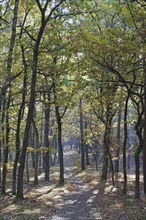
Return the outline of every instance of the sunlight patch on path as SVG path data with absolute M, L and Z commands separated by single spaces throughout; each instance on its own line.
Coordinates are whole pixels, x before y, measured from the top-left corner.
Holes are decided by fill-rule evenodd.
M 48 218 L 50 220 L 102 220 L 102 218 L 100 212 L 97 207 L 97 203 L 95 202 L 96 196 L 98 193 L 98 191 L 93 190 L 93 187 L 86 183 L 80 178 L 76 176 L 73 172 L 74 161 L 76 158 L 76 154 L 78 154 L 74 151 L 65 152 L 64 156 L 65 162 L 65 180 L 68 184 L 67 186 L 67 190 L 69 190 L 69 193 L 65 193 L 63 197 L 62 198 L 61 204 L 57 204 L 55 205 L 56 211 L 53 215 Z
M 53 220 L 70 220 L 70 218 L 66 217 L 60 217 L 56 215 L 55 215 L 50 219 Z

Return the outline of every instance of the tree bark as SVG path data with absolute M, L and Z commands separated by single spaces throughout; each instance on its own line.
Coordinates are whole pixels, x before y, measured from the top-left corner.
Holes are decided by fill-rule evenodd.
M 3 163 L 5 150 L 4 146 L 6 145 L 5 130 L 4 121 L 5 123 L 5 116 L 6 112 L 5 114 L 6 104 L 6 98 L 5 96 L 2 104 L 4 104 L 0 107 L 2 107 L 1 120 L 1 131 L 2 135 L 1 144 L 1 152 L 2 156 L 1 154 L 2 161 L 1 161 L 3 165 Z M 4 173 L 0 174 L 3 175 L 3 174 Z
M 139 156 L 143 148 L 143 140 L 142 135 L 139 136 L 141 136 L 139 140 L 139 145 L 137 149 L 136 148 L 135 157 L 135 198 L 138 199 L 140 198 L 140 163 Z
M 104 150 L 103 161 L 102 174 L 101 179 L 105 180 L 105 181 L 107 180 L 108 166 L 108 160 L 110 159 L 111 166 L 112 172 L 113 174 L 113 166 L 111 157 L 110 152 L 110 148 L 109 150 L 110 146 L 111 130 L 111 120 L 107 120 L 105 131 L 104 140 L 104 144 L 105 148 Z
M 1 132 L 0 139 L 0 186 L 1 188 L 2 175 L 1 166 L 2 168 L 3 155 L 2 157 L 3 152 L 2 139 L 2 107 L 0 104 L 0 134 Z
M 90 165 L 89 158 L 88 146 L 89 145 L 85 143 L 85 147 L 86 159 L 86 165 Z M 87 121 L 85 121 L 85 138 L 87 135 L 87 130 L 86 132 L 87 126 Z
M 115 167 L 115 173 L 118 173 L 119 171 L 119 160 L 120 146 L 121 131 L 121 122 L 122 108 L 122 103 L 120 102 L 119 104 L 118 117 L 117 133 L 117 145 L 118 145 L 116 150 L 116 154 Z
M 144 194 L 146 197 L 146 52 L 144 52 L 143 59 L 143 67 L 144 83 L 144 139 L 143 154 L 143 171 L 144 187 Z M 146 46 L 146 43 L 145 44 Z
M 103 161 L 102 172 L 101 179 L 106 181 L 107 179 L 108 164 L 108 151 L 106 147 L 105 146 L 103 157 Z
M 84 137 L 84 133 L 83 120 L 82 105 L 82 101 L 81 99 L 79 103 L 80 117 L 80 142 L 81 156 L 81 170 L 85 170 L 85 150 Z
M 50 145 L 49 138 L 50 122 L 50 95 L 51 97 L 50 91 L 48 91 L 47 98 L 47 103 L 45 105 L 45 128 L 44 135 L 45 133 L 44 140 L 45 138 L 44 143 L 45 141 L 44 146 L 46 147 L 47 151 L 45 154 L 45 181 L 49 181 L 50 179 L 50 148 L 49 150 Z
M 25 58 L 24 50 L 23 46 L 21 47 L 22 51 L 23 62 L 24 68 L 24 76 L 23 85 L 22 100 L 18 113 L 17 125 L 16 132 L 16 139 L 15 143 L 16 147 L 15 157 L 13 169 L 13 175 L 12 190 L 12 194 L 15 195 L 16 193 L 16 181 L 17 169 L 20 153 L 20 125 L 22 117 L 23 111 L 24 113 L 25 100 L 27 85 L 27 64 Z
M 44 31 L 46 23 L 44 21 L 41 25 L 34 48 L 33 53 L 33 60 L 32 73 L 31 84 L 31 88 L 29 104 L 28 112 L 27 117 L 25 129 L 23 143 L 22 150 L 20 158 L 20 164 L 18 172 L 18 177 L 17 192 L 16 197 L 20 199 L 24 198 L 23 197 L 23 178 L 25 163 L 26 152 L 28 144 L 28 140 L 30 128 L 31 123 L 33 115 L 34 106 L 35 98 L 35 90 L 37 73 L 37 69 L 38 57 L 40 41 Z
M 8 54 L 6 69 L 5 83 L 4 84 L 1 89 L 0 94 L 0 108 L 1 110 L 5 97 L 5 96 L 9 87 L 10 87 L 11 79 L 12 59 L 13 61 L 13 52 L 15 43 L 16 35 L 17 18 L 18 14 L 19 0 L 15 0 L 13 13 L 12 30 L 10 41 L 9 49 Z M 4 193 L 5 189 L 4 184 L 3 186 L 4 188 L 2 190 Z M 7 152 L 6 154 L 5 152 L 5 158 L 6 156 Z M 3 167 L 5 171 L 6 167 L 5 168 Z M 3 177 L 5 178 L 4 175 Z
M 123 193 L 126 194 L 127 192 L 127 169 L 126 165 L 127 167 L 126 158 L 126 152 L 127 136 L 127 118 L 128 108 L 129 94 L 128 95 L 126 98 L 125 106 L 124 117 L 124 135 L 123 150 L 123 172 L 124 178 L 123 189 Z
M 138 138 L 139 142 L 138 146 L 135 151 L 135 198 L 138 199 L 140 198 L 140 161 L 139 157 L 142 151 L 144 142 L 142 132 L 143 134 L 143 115 L 144 111 L 143 106 L 143 98 L 141 98 L 141 106 L 142 108 L 140 113 L 140 109 L 139 102 L 137 104 L 138 114 L 138 118 L 136 122 L 135 123 L 135 128 L 136 134 Z
M 2 143 L 0 139 L 0 188 L 1 186 L 2 174 L 1 170 L 2 162 Z
M 30 127 L 33 115 L 35 98 L 35 92 L 37 73 L 38 59 L 39 49 L 40 43 L 47 23 L 50 19 L 53 13 L 64 1 L 65 0 L 61 0 L 58 4 L 54 5 L 49 14 L 47 17 L 47 19 L 45 15 L 49 1 L 46 0 L 45 7 L 42 7 L 40 1 L 38 0 L 36 0 L 36 2 L 41 13 L 41 25 L 38 32 L 37 38 L 36 38 L 34 47 L 33 52 L 32 71 L 31 85 L 30 94 L 29 104 L 27 116 L 25 129 L 24 133 L 23 144 L 20 159 L 20 164 L 18 174 L 17 195 L 16 193 L 16 197 L 22 200 L 23 196 L 23 178 L 25 163 L 26 152 L 28 143 L 28 139 L 29 135 Z
M 34 145 L 35 147 L 34 146 L 35 154 L 35 163 L 34 170 L 35 168 L 34 177 L 34 184 L 37 185 L 38 185 L 38 172 L 39 168 L 38 170 L 39 166 L 38 167 L 39 163 L 38 165 L 39 159 L 39 152 L 40 144 L 39 137 L 39 133 L 34 120 L 33 121 L 33 125 L 35 136 L 35 141 Z
M 15 0 L 13 13 L 12 30 L 10 41 L 9 49 L 8 54 L 7 62 L 6 73 L 5 82 L 3 86 L 2 87 L 0 94 L 0 106 L 2 105 L 3 99 L 7 91 L 10 86 L 11 80 L 11 72 L 13 56 L 14 45 L 15 45 L 16 34 L 17 18 L 18 14 L 19 0 Z
M 30 180 L 29 177 L 29 153 L 27 151 L 26 156 L 26 176 L 27 182 L 28 184 Z
M 57 122 L 58 128 L 58 145 L 59 155 L 60 171 L 60 184 L 64 184 L 64 166 L 63 153 L 62 138 L 62 124 L 60 115 L 59 110 L 59 108 L 56 104 L 55 109 Z
M 6 111 L 6 143 L 4 153 L 3 169 L 2 176 L 2 194 L 5 194 L 6 192 L 6 184 L 7 168 L 8 161 L 9 147 L 9 134 L 10 130 L 9 123 L 9 114 L 10 98 L 10 92 L 9 90 L 9 94 L 7 102 Z

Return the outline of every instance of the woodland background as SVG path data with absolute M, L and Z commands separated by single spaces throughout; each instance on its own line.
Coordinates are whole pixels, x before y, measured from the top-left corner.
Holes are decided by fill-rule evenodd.
M 110 181 L 113 186 L 120 180 L 120 188 L 125 196 L 128 192 L 128 179 L 132 173 L 134 178 L 132 183 L 133 191 L 132 195 L 137 199 L 145 197 L 146 189 L 146 94 L 146 2 L 141 0 L 137 1 L 95 0 L 86 1 L 76 0 L 0 0 L 0 7 L 0 125 L 0 183 L 2 198 L 8 193 L 16 196 L 16 200 L 25 198 L 24 189 L 29 182 L 34 182 L 34 187 L 38 185 L 41 177 L 47 182 L 52 180 L 51 176 L 55 165 L 59 166 L 58 183 L 64 185 L 64 160 L 63 151 L 70 148 L 77 151 L 81 160 L 78 166 L 82 171 L 91 165 L 103 181 Z

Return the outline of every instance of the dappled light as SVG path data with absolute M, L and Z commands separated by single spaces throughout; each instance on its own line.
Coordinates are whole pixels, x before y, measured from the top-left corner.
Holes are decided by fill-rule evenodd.
M 132 216 L 136 215 L 137 209 L 135 209 L 135 204 L 134 199 L 130 197 L 126 199 L 124 196 L 122 199 L 119 186 L 112 186 L 111 181 L 105 182 L 100 180 L 100 176 L 98 172 L 94 168 L 91 164 L 86 170 L 75 175 L 74 170 L 74 165 L 77 152 L 73 150 L 69 150 L 70 152 L 64 155 L 66 165 L 65 170 L 66 177 L 65 175 L 66 182 L 64 186 L 59 187 L 51 181 L 47 183 L 41 183 L 33 189 L 33 186 L 26 191 L 26 198 L 24 201 L 17 203 L 13 203 L 13 198 L 6 197 L 10 203 L 6 202 L 6 207 L 4 204 L 2 209 L 5 216 L 12 215 L 16 217 L 19 216 L 23 219 L 24 218 L 36 219 L 36 215 L 38 219 L 74 219 L 74 218 L 83 220 L 84 219 L 101 219 L 105 218 L 112 213 L 113 219 L 119 216 L 118 212 L 122 212 L 126 208 L 127 210 L 132 209 L 133 211 L 130 212 Z M 145 205 L 141 201 L 141 209 L 138 205 L 141 211 L 141 216 L 145 211 Z M 55 167 L 53 166 L 52 178 L 54 178 L 54 173 Z M 132 184 L 133 178 L 130 182 L 130 177 L 129 176 L 129 184 Z M 92 179 L 90 176 L 92 171 L 93 174 Z M 59 169 L 57 165 L 55 169 Z M 134 212 L 133 208 L 136 210 Z
M 140 0 L 0 0 L 0 220 L 146 220 L 146 215 L 146 0 Z

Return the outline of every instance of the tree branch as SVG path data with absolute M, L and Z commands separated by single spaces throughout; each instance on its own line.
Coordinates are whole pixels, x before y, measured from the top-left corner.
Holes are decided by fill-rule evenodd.
M 56 6 L 54 6 L 52 10 L 50 12 L 47 18 L 46 17 L 46 22 L 48 22 L 54 11 L 64 2 L 66 1 L 64 0 L 60 0 L 60 3 L 56 4 Z M 57 17 L 58 17 L 58 16 L 57 15 Z

